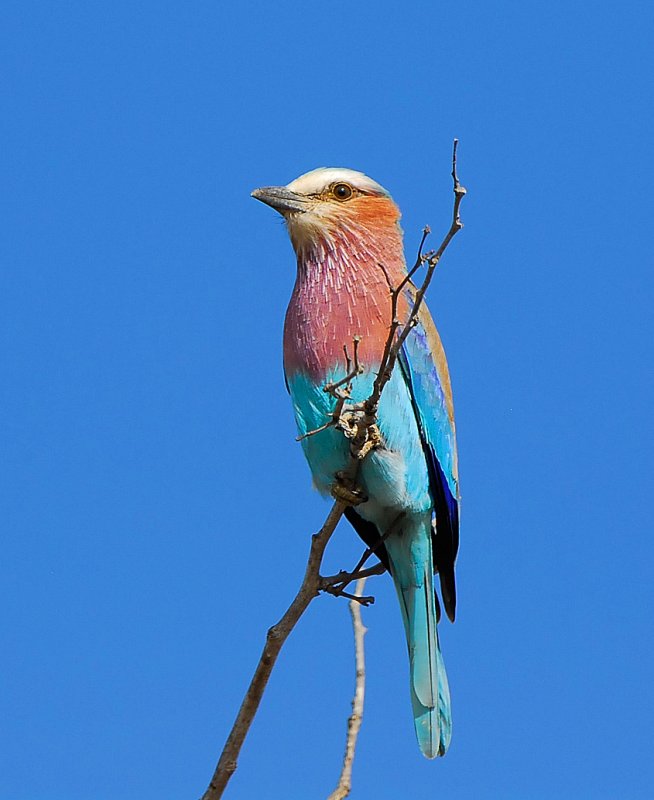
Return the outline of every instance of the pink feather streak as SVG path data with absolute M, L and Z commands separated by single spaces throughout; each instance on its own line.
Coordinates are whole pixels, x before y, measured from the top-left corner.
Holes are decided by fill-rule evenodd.
M 297 278 L 287 313 L 284 328 L 284 362 L 287 375 L 303 372 L 318 382 L 337 365 L 345 365 L 343 350 L 345 344 L 351 356 L 354 336 L 360 336 L 359 359 L 366 369 L 374 369 L 379 366 L 389 329 L 391 310 L 389 280 L 393 286 L 398 285 L 405 273 L 405 268 L 399 210 L 389 197 L 363 196 L 351 201 L 348 208 L 338 208 L 309 239 L 294 242 L 297 255 Z M 407 311 L 406 301 L 402 298 L 398 310 L 401 316 Z

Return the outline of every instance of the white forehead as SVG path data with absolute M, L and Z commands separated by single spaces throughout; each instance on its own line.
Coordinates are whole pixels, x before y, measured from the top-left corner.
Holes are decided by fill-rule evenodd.
M 316 194 L 320 193 L 333 183 L 340 182 L 345 182 L 365 192 L 370 192 L 388 195 L 387 191 L 379 184 L 361 172 L 345 168 L 319 168 L 306 173 L 289 183 L 286 188 L 299 194 Z

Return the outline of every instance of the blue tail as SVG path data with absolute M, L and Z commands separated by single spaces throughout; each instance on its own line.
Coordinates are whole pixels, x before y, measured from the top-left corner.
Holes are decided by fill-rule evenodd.
M 452 726 L 449 687 L 438 638 L 434 592 L 431 535 L 431 520 L 422 515 L 407 518 L 402 531 L 390 535 L 385 544 L 390 560 L 392 576 L 399 599 L 406 635 L 410 661 L 411 695 L 416 733 L 420 749 L 428 759 L 444 755 L 450 743 Z

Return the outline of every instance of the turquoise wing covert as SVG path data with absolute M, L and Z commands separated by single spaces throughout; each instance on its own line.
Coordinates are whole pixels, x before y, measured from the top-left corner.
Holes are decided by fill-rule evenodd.
M 453 403 L 448 367 L 441 340 L 427 308 L 423 305 L 418 315 L 418 323 L 406 340 L 399 355 L 399 363 L 409 390 L 428 467 L 430 488 L 434 505 L 433 542 L 434 566 L 439 574 L 442 597 L 448 617 L 454 622 L 456 601 L 454 566 L 459 544 L 459 499 L 457 455 Z

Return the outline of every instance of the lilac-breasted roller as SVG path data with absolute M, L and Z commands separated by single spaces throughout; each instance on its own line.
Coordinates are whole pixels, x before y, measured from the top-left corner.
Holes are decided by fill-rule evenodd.
M 357 479 L 366 501 L 345 511 L 349 521 L 369 547 L 387 536 L 376 551 L 392 576 L 397 591 L 408 644 L 411 697 L 419 747 L 429 759 L 446 753 L 451 737 L 450 695 L 436 627 L 440 612 L 434 589 L 434 572 L 439 575 L 442 600 L 449 619 L 454 621 L 456 603 L 454 565 L 458 547 L 458 475 L 452 395 L 445 353 L 429 312 L 423 303 L 416 326 L 406 340 L 377 410 L 381 442 L 362 462 Z M 297 259 L 297 277 L 284 325 L 284 369 L 300 436 L 321 427 L 333 411 L 334 399 L 322 390 L 327 383 L 341 380 L 347 373 L 342 350 L 360 336 L 359 358 L 365 372 L 353 381 L 351 402 L 362 402 L 370 395 L 392 322 L 389 281 L 396 287 L 406 274 L 399 210 L 386 190 L 363 173 L 341 168 L 323 168 L 307 173 L 285 186 L 256 189 L 252 195 L 276 209 L 285 219 Z M 349 443 L 341 431 L 330 427 L 301 441 L 317 490 L 329 496 L 337 474 L 349 464 Z M 398 304 L 399 319 L 407 319 L 415 288 L 410 284 Z

